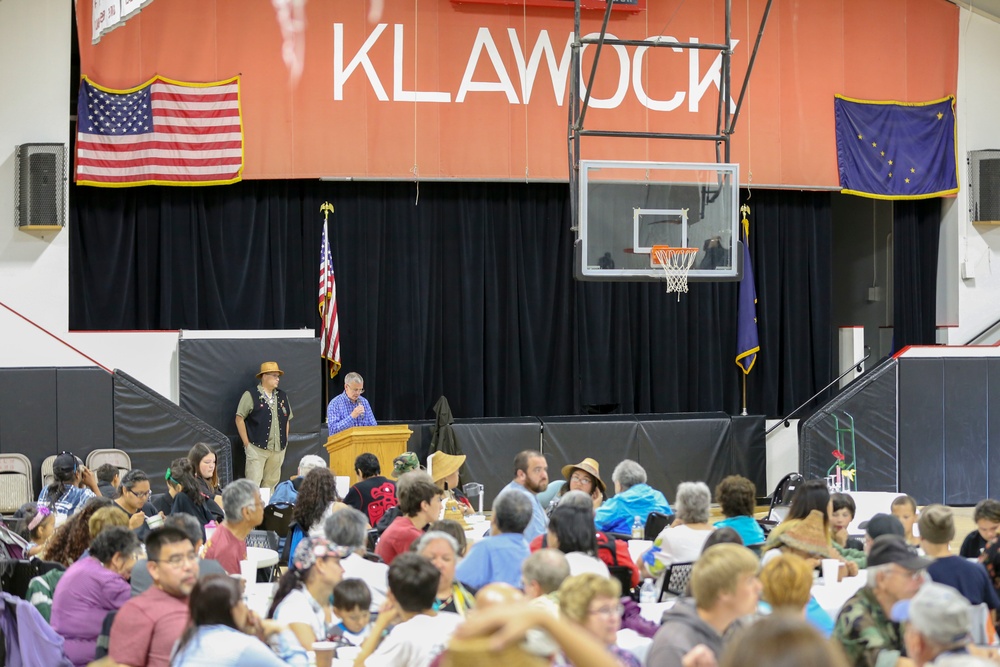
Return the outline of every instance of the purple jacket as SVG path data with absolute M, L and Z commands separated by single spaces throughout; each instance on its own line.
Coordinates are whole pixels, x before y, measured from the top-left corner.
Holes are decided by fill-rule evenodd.
M 6 639 L 7 667 L 68 667 L 71 663 L 65 656 L 63 650 L 64 643 L 62 637 L 56 634 L 36 609 L 28 602 L 9 594 L 0 592 L 0 626 Z
M 65 653 L 75 666 L 82 667 L 95 659 L 96 643 L 107 614 L 120 608 L 131 596 L 129 582 L 121 576 L 105 568 L 96 558 L 89 556 L 78 561 L 68 568 L 61 579 L 53 597 L 51 620 L 51 627 L 65 639 Z

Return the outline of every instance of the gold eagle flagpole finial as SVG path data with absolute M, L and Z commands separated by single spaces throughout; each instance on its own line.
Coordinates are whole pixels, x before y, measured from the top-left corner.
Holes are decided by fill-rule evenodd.
M 323 203 L 320 207 L 321 212 L 323 212 L 324 216 L 324 221 L 328 220 L 328 215 L 334 212 L 334 206 L 328 201 Z

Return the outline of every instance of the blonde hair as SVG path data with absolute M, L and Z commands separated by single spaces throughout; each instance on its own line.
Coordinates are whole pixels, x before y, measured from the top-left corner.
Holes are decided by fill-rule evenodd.
M 763 585 L 763 599 L 776 610 L 783 608 L 792 608 L 796 611 L 801 611 L 809 602 L 813 577 L 812 569 L 804 559 L 794 554 L 783 553 L 769 561 L 759 574 Z
M 109 506 L 97 510 L 90 518 L 88 522 L 88 528 L 91 540 L 95 538 L 103 531 L 108 528 L 116 526 L 127 527 L 130 519 L 126 513 L 114 506 Z
M 709 609 L 715 605 L 722 593 L 734 592 L 742 576 L 756 573 L 759 563 L 757 556 L 744 546 L 730 543 L 714 544 L 704 551 L 693 566 L 690 583 L 692 593 L 698 608 Z
M 594 573 L 587 573 L 566 578 L 559 589 L 559 605 L 561 614 L 570 619 L 582 624 L 587 619 L 590 602 L 595 598 L 602 597 L 612 598 L 618 600 L 621 595 L 621 586 L 617 579 L 610 579 Z

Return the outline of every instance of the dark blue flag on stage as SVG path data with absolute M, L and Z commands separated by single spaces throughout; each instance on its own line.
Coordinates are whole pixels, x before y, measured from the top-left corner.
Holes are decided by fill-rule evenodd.
M 840 182 L 844 193 L 882 199 L 922 199 L 958 193 L 955 113 L 953 96 L 931 102 L 908 104 L 889 102 L 856 100 L 837 95 L 835 99 L 836 137 Z
M 744 205 L 741 210 L 745 209 L 743 219 L 741 223 L 743 247 L 743 276 L 739 284 L 737 323 L 737 351 L 735 362 L 743 370 L 744 374 L 749 374 L 756 360 L 756 356 L 760 349 L 757 326 L 756 309 L 757 302 L 754 278 L 749 251 L 749 222 L 746 216 L 750 209 Z

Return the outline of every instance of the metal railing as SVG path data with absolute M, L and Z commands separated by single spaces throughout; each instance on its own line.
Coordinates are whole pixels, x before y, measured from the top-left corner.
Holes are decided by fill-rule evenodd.
M 765 437 L 780 426 L 789 427 L 791 418 L 802 410 L 814 400 L 833 386 L 850 373 L 855 372 L 863 372 L 863 368 L 862 364 L 871 357 L 871 350 L 868 346 L 864 346 L 865 352 L 865 356 L 861 359 L 857 361 L 849 368 L 828 384 L 765 431 Z

